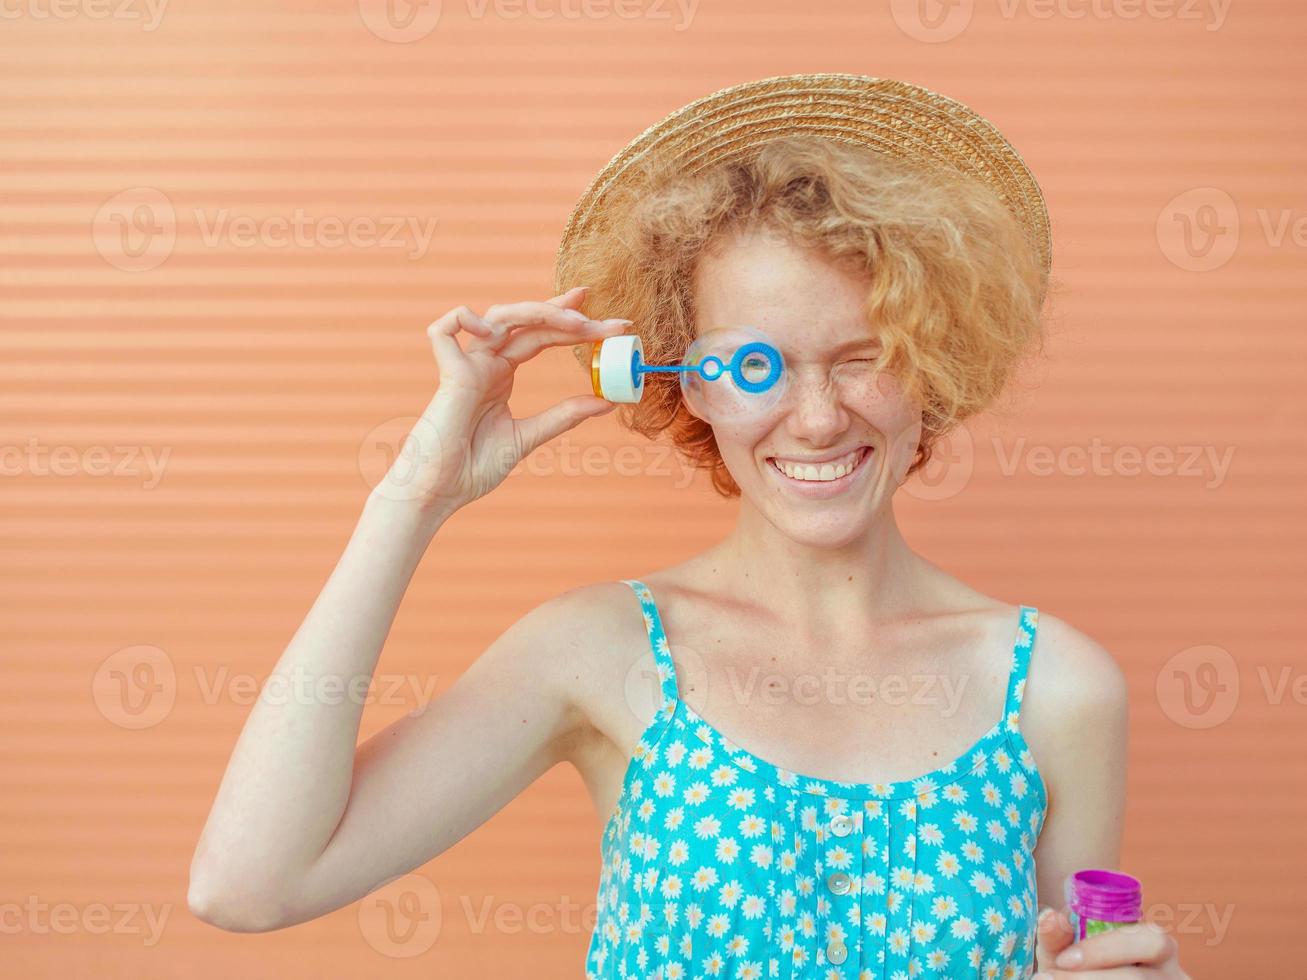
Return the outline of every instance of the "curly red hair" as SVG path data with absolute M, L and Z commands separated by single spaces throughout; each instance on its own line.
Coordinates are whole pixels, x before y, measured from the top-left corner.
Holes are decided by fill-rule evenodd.
M 692 278 L 698 260 L 723 232 L 759 226 L 774 228 L 869 280 L 866 321 L 881 339 L 880 369 L 894 372 L 906 394 L 923 405 L 923 436 L 908 475 L 928 463 L 934 444 L 953 427 L 995 403 L 1024 354 L 1043 345 L 1042 309 L 1047 283 L 1040 257 L 1018 221 L 986 184 L 951 173 L 920 167 L 859 146 L 808 136 L 771 141 L 750 159 L 722 163 L 695 174 L 660 171 L 650 163 L 624 193 L 607 204 L 602 221 L 595 221 L 558 269 L 560 283 L 589 285 L 584 308 L 593 317 L 619 316 L 634 320 L 649 364 L 678 362 L 697 333 Z M 623 406 L 620 418 L 628 428 L 654 439 L 665 430 L 689 464 L 710 470 L 715 489 L 727 498 L 740 493 L 718 451 L 711 426 L 687 412 L 674 377 L 650 375 L 641 403 Z M 589 370 L 590 345 L 575 348 L 580 363 Z

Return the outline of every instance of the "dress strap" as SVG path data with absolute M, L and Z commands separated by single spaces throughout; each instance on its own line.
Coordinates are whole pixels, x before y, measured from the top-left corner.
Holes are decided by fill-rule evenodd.
M 624 583 L 631 587 L 640 603 L 654 658 L 663 708 L 678 699 L 678 690 L 675 667 L 670 648 L 652 593 L 643 582 L 633 579 L 623 579 Z
M 1005 706 L 1005 717 L 1006 727 L 1010 730 L 1017 730 L 1020 709 L 1024 694 L 1025 684 L 1036 637 L 1038 621 L 1038 609 L 1032 606 L 1020 605 L 1017 632 L 1012 655 L 1012 665 L 1008 683 Z

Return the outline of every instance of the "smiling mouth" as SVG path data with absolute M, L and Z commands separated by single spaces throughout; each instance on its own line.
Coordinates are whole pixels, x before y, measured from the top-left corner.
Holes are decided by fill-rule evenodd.
M 768 456 L 768 461 L 776 470 L 789 479 L 802 482 L 827 483 L 835 482 L 851 475 L 858 469 L 870 454 L 871 447 L 863 446 L 847 454 L 837 458 L 819 463 L 805 463 Z

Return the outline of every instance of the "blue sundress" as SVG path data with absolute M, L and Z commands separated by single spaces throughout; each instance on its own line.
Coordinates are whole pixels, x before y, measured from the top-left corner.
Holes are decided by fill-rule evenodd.
M 1017 722 L 1039 610 L 1021 605 L 1003 716 L 953 762 L 915 779 L 885 783 L 849 783 L 789 772 L 732 743 L 679 698 L 674 662 L 651 591 L 639 580 L 625 580 L 642 606 L 662 691 L 662 705 L 642 735 L 626 771 L 619 800 L 602 836 L 597 918 L 586 958 L 586 980 L 684 978 L 867 980 L 1028 978 L 1033 971 L 1038 903 L 1033 853 L 1047 812 L 1047 791 Z

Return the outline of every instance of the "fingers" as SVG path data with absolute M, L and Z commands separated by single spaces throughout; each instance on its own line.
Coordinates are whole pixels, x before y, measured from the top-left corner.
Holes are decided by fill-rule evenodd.
M 438 334 L 453 337 L 461 328 L 476 335 L 486 337 L 490 336 L 494 333 L 493 327 L 464 304 L 449 311 L 428 327 L 430 335 Z
M 583 325 L 590 321 L 584 314 L 571 306 L 558 305 L 552 301 L 544 302 L 533 301 L 511 304 L 499 304 L 489 307 L 482 318 L 491 330 L 488 335 L 478 337 L 469 344 L 468 351 L 490 351 L 498 353 L 505 343 L 515 332 L 524 328 L 547 326 L 556 328 Z M 570 302 L 574 304 L 579 300 L 572 298 Z
M 506 359 L 516 366 L 535 356 L 546 347 L 592 342 L 623 333 L 633 321 L 617 318 L 600 321 L 589 319 L 577 308 L 584 299 L 586 286 L 571 289 L 545 302 L 532 301 L 492 306 L 480 317 L 465 305 L 451 310 L 430 326 L 428 332 L 443 375 L 466 364 L 466 355 L 479 352 L 491 352 Z M 461 347 L 455 338 L 460 329 L 474 335 Z
M 1069 968 L 1076 971 L 1076 975 L 1093 970 L 1137 966 L 1156 966 L 1164 964 L 1175 957 L 1179 945 L 1165 930 L 1153 923 L 1142 923 L 1117 927 L 1087 938 L 1058 954 L 1053 965 L 1059 968 Z
M 1103 970 L 1064 970 L 1042 971 L 1033 975 L 1031 980 L 1160 980 L 1161 976 L 1155 969 L 1144 967 L 1128 967 Z
M 1066 907 L 1059 911 L 1050 907 L 1043 910 L 1039 916 L 1037 926 L 1037 961 L 1041 968 L 1051 967 L 1057 954 L 1072 944 L 1075 936 Z
M 583 322 L 587 319 L 580 311 L 569 306 L 565 308 L 553 302 L 524 301 L 516 303 L 493 305 L 486 310 L 483 318 L 498 332 L 529 326 L 544 326 Z
M 548 300 L 550 303 L 568 308 L 578 308 L 583 301 L 588 287 L 586 286 L 577 286 L 568 290 L 563 293 Z
M 428 334 L 442 377 L 465 361 L 464 351 L 455 338 L 459 330 L 464 330 L 481 339 L 493 336 L 493 328 L 466 306 L 460 306 L 446 313 L 428 327 Z
M 517 420 L 515 424 L 521 445 L 520 453 L 523 458 L 545 443 L 589 418 L 609 412 L 616 408 L 616 404 L 590 395 L 579 395 L 568 398 L 557 404 L 534 415 Z
M 617 318 L 600 321 L 588 320 L 575 324 L 570 323 L 560 327 L 541 327 L 517 331 L 495 352 L 515 364 L 519 364 L 535 356 L 547 346 L 572 345 L 588 341 L 592 342 L 624 333 L 627 327 L 631 326 L 633 321 Z

